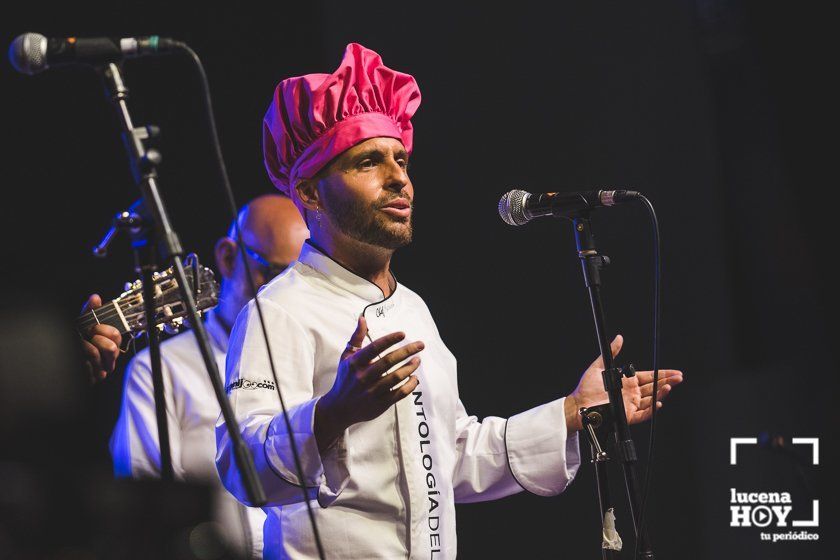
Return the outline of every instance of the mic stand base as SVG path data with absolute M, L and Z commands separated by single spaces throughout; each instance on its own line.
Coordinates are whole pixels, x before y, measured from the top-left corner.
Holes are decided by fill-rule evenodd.
M 615 530 L 613 525 L 612 533 L 607 533 L 608 516 L 615 516 L 606 471 L 610 457 L 601 445 L 600 441 L 606 441 L 604 433 L 610 413 L 609 405 L 601 405 L 594 407 L 583 407 L 579 411 L 586 436 L 590 443 L 591 461 L 595 467 L 595 476 L 602 521 L 602 560 L 611 560 L 616 559 L 621 548 L 621 538 Z

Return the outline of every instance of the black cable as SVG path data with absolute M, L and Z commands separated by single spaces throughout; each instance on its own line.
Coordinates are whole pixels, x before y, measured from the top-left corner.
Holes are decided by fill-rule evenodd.
M 649 213 L 653 230 L 654 244 L 654 291 L 653 314 L 653 386 L 649 444 L 640 511 L 635 525 L 641 533 L 646 511 L 647 501 L 649 494 L 654 453 L 656 420 L 658 401 L 657 395 L 659 371 L 658 367 L 659 361 L 659 338 L 661 323 L 660 310 L 661 288 L 661 244 L 658 220 L 652 203 L 645 196 L 639 195 Z M 633 557 L 637 559 L 641 540 L 637 537 Z
M 205 109 L 209 127 L 211 141 L 217 162 L 223 188 L 233 219 L 236 240 L 252 293 L 263 334 L 271 372 L 281 406 L 282 413 L 288 434 L 296 471 L 307 509 L 317 549 L 321 560 L 325 560 L 325 555 L 313 510 L 309 498 L 299 454 L 293 432 L 286 405 L 281 390 L 269 342 L 267 330 L 261 306 L 254 287 L 252 272 L 246 257 L 245 246 L 242 240 L 238 219 L 238 209 L 227 172 L 221 149 L 211 100 L 209 84 L 204 68 L 197 54 L 186 43 L 175 41 L 174 46 L 186 52 L 194 63 L 201 78 Z

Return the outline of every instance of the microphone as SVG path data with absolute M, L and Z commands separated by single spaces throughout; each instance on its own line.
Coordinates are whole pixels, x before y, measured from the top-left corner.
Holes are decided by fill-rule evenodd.
M 15 38 L 10 45 L 8 54 L 11 65 L 19 72 L 30 75 L 39 73 L 53 66 L 65 64 L 82 63 L 96 64 L 150 54 L 155 54 L 173 49 L 178 45 L 174 40 L 157 36 L 118 38 L 97 37 L 93 38 L 49 38 L 37 33 L 25 33 Z
M 499 216 L 508 224 L 514 226 L 523 225 L 535 218 L 544 216 L 563 217 L 569 217 L 579 212 L 602 207 L 608 207 L 620 203 L 637 199 L 641 196 L 638 192 L 630 190 L 603 190 L 572 192 L 561 192 L 533 194 L 523 190 L 511 190 L 500 198 L 498 206 Z

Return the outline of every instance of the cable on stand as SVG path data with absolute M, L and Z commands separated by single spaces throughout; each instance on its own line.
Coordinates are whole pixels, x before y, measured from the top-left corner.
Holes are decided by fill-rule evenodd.
M 235 237 L 249 286 L 254 287 L 253 277 L 239 226 L 238 211 L 222 154 L 212 106 L 209 83 L 202 63 L 196 52 L 185 43 L 178 41 L 171 41 L 173 48 L 181 50 L 190 57 L 199 75 L 202 87 L 204 107 L 209 127 L 210 138 L 219 169 L 220 179 L 233 221 Z M 269 341 L 264 315 L 258 294 L 255 289 L 252 294 L 262 332 L 269 364 L 281 409 L 283 419 L 289 435 L 289 443 L 305 504 L 319 558 L 325 560 L 326 555 L 311 502 L 309 492 L 304 482 L 303 471 L 300 455 L 295 438 L 291 436 L 293 432 L 287 406 L 283 395 Z
M 602 548 L 602 559 L 607 560 L 618 558 L 618 553 L 621 549 L 621 540 L 614 528 L 615 518 L 609 492 L 607 465 L 611 458 L 604 446 L 604 433 L 611 434 L 614 440 L 613 450 L 622 467 L 640 557 L 646 560 L 654 558 L 646 528 L 638 523 L 639 501 L 638 484 L 634 467 L 638 459 L 627 421 L 622 396 L 622 378 L 635 376 L 634 366 L 619 367 L 615 365 L 606 331 L 603 305 L 600 291 L 601 281 L 600 274 L 602 269 L 609 264 L 609 258 L 597 252 L 588 211 L 580 211 L 571 216 L 579 260 L 580 258 L 585 285 L 588 291 L 598 344 L 604 363 L 603 380 L 605 389 L 609 397 L 609 405 L 580 409 L 585 432 L 590 442 L 596 474 L 596 481 L 604 533 Z M 656 403 L 654 390 L 654 408 Z M 602 437 L 598 438 L 599 430 Z
M 615 528 L 615 518 L 607 475 L 607 464 L 614 454 L 621 462 L 636 536 L 633 558 L 650 559 L 654 557 L 644 523 L 646 502 L 650 490 L 655 441 L 655 431 L 658 402 L 658 378 L 661 286 L 661 246 L 658 222 L 653 205 L 645 196 L 636 191 L 623 189 L 568 192 L 531 193 L 515 188 L 503 195 L 499 201 L 498 212 L 503 221 L 512 226 L 521 226 L 538 217 L 560 217 L 569 219 L 572 223 L 576 240 L 577 251 L 590 301 L 598 344 L 604 364 L 603 383 L 609 398 L 609 404 L 580 408 L 582 428 L 590 443 L 602 520 L 602 556 L 604 560 L 615 559 L 622 548 L 622 541 Z M 610 262 L 608 257 L 597 252 L 591 227 L 590 214 L 592 210 L 640 200 L 645 206 L 651 219 L 654 240 L 653 387 L 651 398 L 650 443 L 643 492 L 640 499 L 634 467 L 637 459 L 635 446 L 630 434 L 622 397 L 622 381 L 624 377 L 634 377 L 636 372 L 632 365 L 621 367 L 615 365 L 606 333 L 603 306 L 600 293 L 601 271 Z

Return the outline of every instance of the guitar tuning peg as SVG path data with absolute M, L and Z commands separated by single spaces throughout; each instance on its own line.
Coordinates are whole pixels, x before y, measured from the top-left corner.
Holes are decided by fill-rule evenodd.
M 159 332 L 164 332 L 166 325 L 164 324 L 159 324 L 155 326 Z
M 130 291 L 132 288 L 132 283 L 130 282 L 126 282 L 124 286 L 124 291 Z
M 176 317 L 170 321 L 165 324 L 164 329 L 168 334 L 177 334 L 182 326 L 184 321 L 182 317 Z
M 153 271 L 152 278 L 154 280 L 158 280 L 161 276 L 160 272 L 155 271 L 154 273 Z

